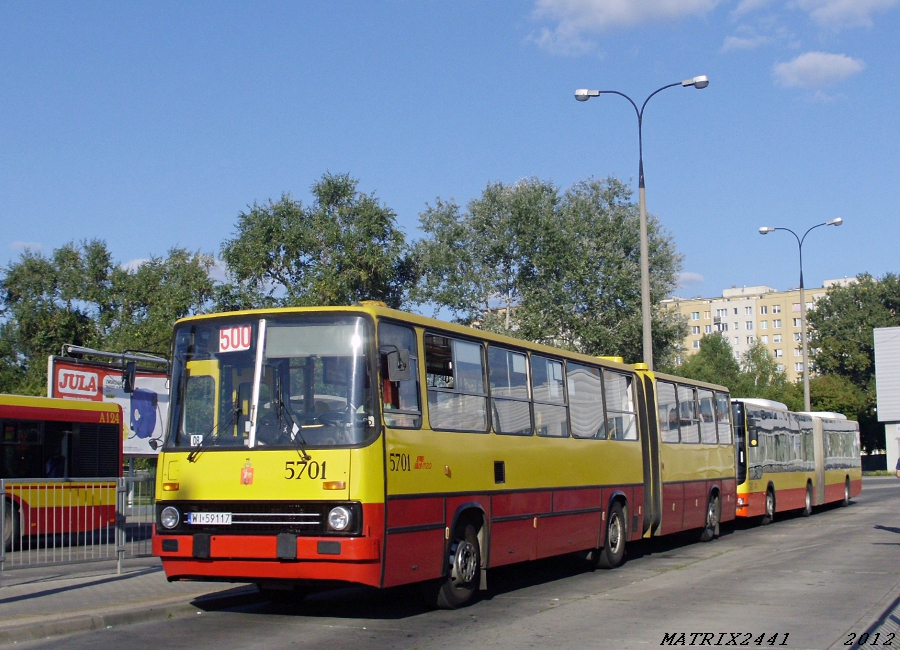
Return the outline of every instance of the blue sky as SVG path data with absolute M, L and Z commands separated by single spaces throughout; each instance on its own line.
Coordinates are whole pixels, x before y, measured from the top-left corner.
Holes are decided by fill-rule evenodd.
M 900 193 L 900 0 L 537 0 L 518 2 L 278 2 L 30 3 L 11 1 L 0 4 L 0 262 L 8 265 L 27 246 L 47 253 L 69 241 L 101 237 L 123 264 L 165 253 L 174 245 L 215 254 L 246 206 L 288 193 L 307 202 L 309 186 L 325 172 L 348 173 L 395 212 L 409 239 L 418 239 L 418 214 L 437 197 L 467 203 L 489 183 L 535 176 L 565 188 L 583 177 L 615 175 L 637 186 L 637 125 L 632 107 L 615 95 L 576 103 L 573 90 L 583 87 L 623 91 L 638 102 L 663 85 L 706 73 L 710 87 L 665 90 L 651 100 L 644 116 L 644 156 L 648 209 L 669 229 L 685 258 L 682 296 L 716 296 L 724 287 L 763 284 L 783 289 L 798 285 L 797 245 L 787 232 L 760 237 L 759 226 L 781 226 L 799 230 L 841 216 L 844 226 L 815 230 L 803 247 L 806 286 L 820 286 L 823 279 L 896 271 Z

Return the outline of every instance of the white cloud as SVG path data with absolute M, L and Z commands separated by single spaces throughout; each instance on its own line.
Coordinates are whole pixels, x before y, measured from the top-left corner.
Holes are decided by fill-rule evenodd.
M 798 5 L 804 10 L 808 12 L 813 21 L 821 26 L 839 29 L 846 27 L 873 26 L 872 15 L 877 12 L 886 10 L 898 4 L 900 0 L 798 0 Z
M 35 251 L 40 250 L 42 247 L 41 243 L 31 242 L 16 241 L 9 244 L 9 248 L 15 250 L 30 250 Z
M 693 272 L 683 272 L 678 276 L 677 286 L 680 288 L 684 288 L 704 282 L 705 278 L 701 274 Z
M 733 11 L 733 15 L 742 15 L 756 11 L 774 3 L 777 0 L 741 0 L 738 5 Z
M 131 272 L 135 272 L 145 263 L 151 261 L 148 259 L 137 259 L 121 264 L 120 263 L 120 268 L 126 271 Z
M 774 77 L 780 86 L 787 87 L 794 87 L 819 89 L 833 84 L 859 73 L 866 67 L 862 60 L 849 57 L 843 54 L 835 54 L 820 52 L 807 52 L 789 62 L 776 64 L 773 70 Z
M 685 16 L 706 13 L 714 8 L 721 0 L 643 0 L 639 2 L 634 0 L 536 0 L 534 17 L 540 20 L 548 20 L 558 25 L 552 29 L 543 28 L 537 36 L 531 39 L 545 49 L 555 53 L 577 54 L 592 50 L 594 45 L 585 39 L 582 34 L 598 33 L 621 27 L 630 27 L 644 23 L 676 19 Z
M 733 50 L 741 50 L 754 49 L 759 46 L 766 43 L 770 40 L 768 37 L 757 35 L 758 36 L 748 37 L 728 36 L 725 40 L 720 51 L 723 53 Z

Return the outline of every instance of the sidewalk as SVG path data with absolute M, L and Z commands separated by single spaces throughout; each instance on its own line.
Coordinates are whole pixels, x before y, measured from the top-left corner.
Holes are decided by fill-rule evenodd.
M 254 586 L 196 582 L 167 582 L 158 558 L 142 558 L 125 561 L 121 575 L 116 575 L 116 561 L 110 561 L 16 569 L 0 573 L 0 645 L 140 622 L 177 617 L 202 615 L 201 604 L 203 600 L 215 600 L 233 594 L 255 593 Z

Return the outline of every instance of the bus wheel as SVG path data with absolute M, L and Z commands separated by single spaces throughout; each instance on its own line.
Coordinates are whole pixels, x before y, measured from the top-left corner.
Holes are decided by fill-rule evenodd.
M 478 586 L 480 575 L 481 560 L 479 543 L 475 527 L 471 524 L 466 524 L 462 531 L 456 530 L 447 558 L 449 565 L 447 578 L 440 586 L 437 595 L 437 606 L 441 609 L 455 609 L 467 603 L 473 596 Z
M 719 533 L 719 525 L 721 508 L 718 495 L 711 497 L 708 505 L 705 526 L 700 537 L 700 542 L 708 542 L 714 539 Z
M 811 484 L 807 483 L 806 489 L 804 510 L 803 508 L 802 514 L 805 518 L 812 514 L 812 489 Z
M 603 548 L 599 556 L 597 565 L 604 569 L 611 569 L 620 565 L 624 559 L 627 531 L 625 518 L 621 505 L 616 501 L 610 509 L 607 519 L 607 530 Z
M 850 501 L 850 485 L 849 478 L 846 478 L 844 488 L 844 497 L 842 502 L 842 506 L 848 506 Z
M 765 512 L 761 521 L 761 525 L 768 525 L 774 520 L 776 504 L 774 491 L 771 488 L 766 491 Z
M 5 504 L 4 512 L 3 531 L 3 543 L 6 551 L 12 551 L 14 543 L 19 537 L 19 517 L 17 508 L 11 501 L 7 500 Z

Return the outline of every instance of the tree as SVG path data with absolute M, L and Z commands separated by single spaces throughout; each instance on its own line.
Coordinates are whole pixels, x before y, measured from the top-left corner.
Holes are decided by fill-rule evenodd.
M 310 188 L 315 201 L 308 207 L 285 193 L 278 202 L 271 201 L 266 205 L 253 204 L 249 212 L 239 214 L 235 236 L 222 244 L 221 254 L 234 281 L 217 292 L 221 308 L 278 305 L 345 305 L 367 299 L 384 301 L 391 307 L 399 308 L 406 302 L 408 291 L 415 281 L 415 265 L 401 231 L 396 228 L 396 214 L 378 202 L 373 195 L 364 195 L 357 191 L 358 182 L 345 174 L 337 175 L 327 173 Z
M 166 353 L 174 320 L 204 310 L 212 294 L 212 282 L 208 275 L 213 258 L 173 248 L 166 259 L 154 257 L 131 270 L 115 265 L 104 241 L 94 240 L 78 244 L 70 243 L 54 251 L 49 257 L 29 250 L 4 269 L 0 278 L 0 313 L 4 319 L 0 326 L 0 391 L 40 395 L 46 392 L 47 355 L 59 354 L 64 343 L 116 350 L 146 349 Z
M 415 298 L 450 310 L 459 321 L 590 354 L 623 356 L 628 361 L 640 361 L 642 349 L 640 282 L 639 217 L 629 188 L 615 178 L 581 181 L 561 195 L 553 184 L 532 178 L 510 185 L 490 183 L 479 198 L 470 201 L 464 214 L 455 203 L 439 202 L 420 216 L 425 237 L 415 247 L 423 274 Z M 649 220 L 651 283 L 652 301 L 656 304 L 673 290 L 681 261 L 670 237 L 652 216 Z M 662 309 L 653 312 L 654 346 L 658 357 L 663 360 L 684 334 L 684 325 Z
M 884 428 L 878 423 L 875 408 L 874 328 L 900 326 L 900 277 L 890 273 L 877 280 L 868 274 L 858 275 L 857 282 L 843 287 L 833 287 L 808 314 L 811 356 L 817 371 L 823 376 L 835 376 L 843 379 L 844 403 L 852 404 L 856 396 L 862 395 L 865 403 L 853 414 L 859 421 L 863 448 L 867 450 L 884 449 Z M 850 394 L 850 386 L 855 387 L 855 394 Z
M 734 395 L 739 395 L 735 391 L 742 383 L 740 376 L 741 372 L 740 367 L 734 356 L 730 343 L 721 333 L 716 332 L 702 336 L 700 343 L 700 348 L 698 352 L 690 356 L 679 366 L 672 371 L 677 374 L 692 379 L 723 385 L 729 387 Z

